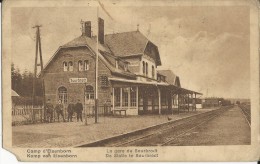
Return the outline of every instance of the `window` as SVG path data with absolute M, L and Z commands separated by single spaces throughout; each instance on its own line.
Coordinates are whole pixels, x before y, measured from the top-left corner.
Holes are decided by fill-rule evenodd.
M 84 68 L 85 72 L 87 70 L 89 70 L 89 62 L 90 61 L 86 60 L 84 62 Z
M 64 71 L 68 71 L 68 67 L 67 62 L 63 62 L 63 69 Z
M 116 107 L 120 106 L 120 88 L 114 88 L 114 92 L 115 100 L 114 98 L 115 104 L 115 106 L 118 106 Z
M 83 64 L 81 60 L 79 61 L 78 62 L 78 71 L 83 71 Z
M 88 101 L 90 99 L 94 99 L 94 90 L 92 86 L 90 85 L 89 85 L 85 87 L 85 97 Z
M 161 81 L 160 75 L 157 74 L 157 81 Z
M 128 106 L 128 94 L 129 88 L 123 88 L 122 91 L 123 89 L 122 94 L 122 106 L 124 107 Z
M 132 88 L 131 86 L 130 91 L 130 99 L 131 97 L 130 102 L 130 106 L 134 106 L 133 107 L 137 105 L 136 100 L 136 88 Z
M 152 78 L 154 78 L 155 74 L 155 69 L 153 65 L 152 67 Z
M 146 76 L 148 76 L 148 63 L 146 61 Z
M 165 82 L 166 81 L 164 76 L 162 76 L 162 81 Z
M 115 63 L 116 67 L 117 69 L 118 67 L 118 61 L 117 59 Z
M 67 89 L 63 86 L 61 87 L 59 87 L 58 90 L 58 100 L 61 100 L 62 105 L 63 104 L 67 104 Z
M 68 68 L 70 68 L 67 70 L 72 71 L 73 71 L 73 62 L 71 60 L 68 64 Z
M 167 97 L 165 92 L 161 92 L 161 105 L 167 105 Z
M 100 76 L 101 87 L 108 87 L 108 77 L 105 75 L 101 75 L 103 76 Z
M 128 64 L 126 62 L 124 65 L 124 70 L 127 71 L 128 69 Z
M 145 62 L 143 60 L 142 64 L 143 62 L 143 73 L 145 76 L 145 70 L 146 72 L 145 66 Z

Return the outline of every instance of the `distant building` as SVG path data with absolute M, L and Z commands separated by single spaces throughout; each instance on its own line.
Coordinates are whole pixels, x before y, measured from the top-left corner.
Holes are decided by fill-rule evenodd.
M 98 77 L 98 97 L 100 106 L 110 106 L 113 112 L 120 110 L 126 110 L 127 115 L 135 115 L 149 113 L 155 113 L 159 114 L 166 110 L 170 110 L 173 108 L 180 108 L 180 104 L 184 103 L 187 98 L 195 98 L 198 93 L 187 89 L 181 88 L 180 79 L 171 70 L 156 70 L 161 64 L 161 60 L 158 47 L 144 36 L 139 30 L 135 31 L 104 35 L 104 22 L 100 21 L 98 51 L 99 58 Z M 82 32 L 82 35 L 59 47 L 45 67 L 41 75 L 45 80 L 45 87 L 46 99 L 51 99 L 52 103 L 56 103 L 60 99 L 65 106 L 68 104 L 69 100 L 73 100 L 80 99 L 84 104 L 84 109 L 86 110 L 94 106 L 95 92 L 95 63 L 97 44 L 97 38 L 91 35 L 91 22 L 85 22 Z
M 227 100 L 223 98 L 217 98 L 214 97 L 210 98 L 205 98 L 202 105 L 203 105 L 203 108 L 213 107 L 217 107 L 222 106 L 231 105 L 231 101 L 229 100 Z

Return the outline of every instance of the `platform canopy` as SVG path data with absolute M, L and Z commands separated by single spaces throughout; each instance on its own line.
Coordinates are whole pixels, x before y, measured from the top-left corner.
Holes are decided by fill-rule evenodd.
M 171 90 L 176 93 L 179 94 L 195 94 L 202 95 L 202 93 L 201 93 L 187 89 L 179 87 L 175 85 L 169 84 L 165 82 L 161 82 L 153 81 L 149 82 L 143 81 L 133 80 L 129 80 L 118 78 L 109 78 L 109 80 L 113 81 L 129 83 L 143 85 L 150 85 L 162 87 L 166 87 L 170 90 Z
M 173 85 L 169 85 L 170 89 L 177 93 L 178 94 L 192 94 L 203 95 L 203 94 L 198 92 L 183 88 Z

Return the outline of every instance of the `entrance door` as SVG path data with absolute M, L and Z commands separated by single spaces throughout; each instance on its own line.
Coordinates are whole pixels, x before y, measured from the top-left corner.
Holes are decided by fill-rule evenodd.
M 94 97 L 94 90 L 92 86 L 90 85 L 89 85 L 85 87 L 84 100 L 84 107 L 87 115 L 95 116 L 94 115 L 94 104 L 95 106 L 94 102 L 95 104 Z
M 63 113 L 64 111 L 64 116 L 66 119 L 67 113 L 67 108 L 66 110 L 67 106 L 68 99 L 66 98 L 68 98 L 67 93 L 67 89 L 63 86 L 61 87 L 59 87 L 58 90 L 58 100 L 61 100 L 61 104 L 62 103 L 64 108 Z

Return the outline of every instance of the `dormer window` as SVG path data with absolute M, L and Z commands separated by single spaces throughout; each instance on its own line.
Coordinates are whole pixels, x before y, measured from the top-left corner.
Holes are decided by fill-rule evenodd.
M 63 69 L 64 71 L 68 71 L 68 66 L 67 62 L 63 62 Z
M 80 59 L 80 61 L 78 61 L 78 71 L 83 71 L 83 63 Z
M 84 62 L 84 68 L 85 72 L 87 70 L 89 70 L 89 62 L 90 61 L 86 60 Z
M 145 70 L 146 72 L 145 66 L 145 62 L 143 60 L 142 64 L 143 62 L 143 73 L 145 76 Z
M 68 64 L 68 68 L 70 68 L 67 70 L 72 71 L 73 71 L 73 62 L 71 60 Z
M 118 67 L 118 60 L 116 60 L 115 65 L 117 69 Z
M 124 64 L 124 70 L 127 71 L 128 69 L 128 64 Z
M 155 74 L 155 69 L 153 65 L 152 67 L 152 78 L 154 78 Z
M 157 81 L 161 81 L 160 77 L 161 76 L 157 75 Z
M 146 61 L 146 66 L 145 64 L 146 70 L 146 76 L 148 76 L 148 63 Z

